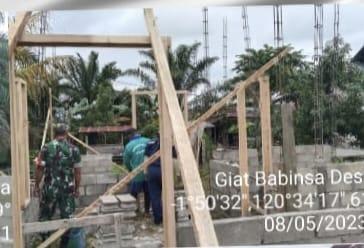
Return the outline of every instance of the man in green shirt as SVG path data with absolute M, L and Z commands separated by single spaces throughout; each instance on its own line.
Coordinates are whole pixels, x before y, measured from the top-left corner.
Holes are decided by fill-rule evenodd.
M 144 156 L 145 148 L 150 139 L 143 137 L 140 134 L 136 133 L 132 135 L 132 136 L 125 148 L 123 155 L 123 160 L 126 167 L 131 171 L 140 166 L 144 161 Z M 137 200 L 139 206 L 138 195 L 142 192 L 144 192 L 144 205 L 145 213 L 148 214 L 150 207 L 150 202 L 148 186 L 145 176 L 143 172 L 141 172 L 133 179 L 129 187 L 130 194 L 134 196 Z

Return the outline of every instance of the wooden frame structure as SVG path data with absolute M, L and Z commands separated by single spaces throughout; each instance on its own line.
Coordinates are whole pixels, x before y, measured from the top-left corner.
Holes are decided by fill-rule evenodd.
M 137 101 L 136 103 L 137 98 L 136 97 L 140 95 L 149 95 L 149 96 L 153 95 L 157 95 L 157 93 L 159 97 L 159 92 L 155 91 L 139 91 L 133 90 L 135 91 L 131 91 L 131 113 L 132 111 L 131 126 L 135 129 L 137 129 Z M 183 111 L 185 122 L 188 123 L 188 98 L 189 92 L 185 90 L 178 90 L 180 91 L 176 91 L 177 95 L 183 95 Z
M 282 51 L 244 81 L 240 82 L 232 91 L 192 123 L 186 124 L 178 102 L 177 93 L 174 88 L 165 50 L 166 46 L 163 42 L 170 44 L 170 40 L 161 38 L 152 9 L 144 9 L 144 15 L 149 34 L 147 38 L 124 38 L 119 40 L 97 36 L 54 35 L 33 35 L 23 34 L 24 27 L 32 12 L 21 13 L 16 16 L 15 23 L 11 24 L 9 34 L 9 83 L 11 99 L 11 133 L 12 171 L 13 175 L 18 175 L 22 168 L 17 155 L 21 149 L 30 149 L 23 144 L 24 137 L 16 134 L 19 119 L 14 116 L 19 104 L 15 91 L 16 87 L 14 53 L 16 46 L 21 45 L 44 46 L 72 46 L 141 47 L 148 46 L 152 48 L 156 60 L 159 84 L 158 86 L 160 117 L 161 150 L 154 154 L 141 165 L 108 190 L 104 195 L 114 194 L 122 189 L 139 173 L 160 157 L 164 165 L 170 164 L 172 157 L 172 144 L 175 144 L 179 160 L 182 177 L 186 192 L 196 240 L 199 246 L 217 246 L 218 242 L 210 214 L 207 209 L 199 209 L 197 205 L 198 199 L 205 198 L 196 160 L 194 156 L 189 138 L 189 132 L 193 132 L 201 122 L 205 121 L 222 108 L 234 97 L 238 95 L 239 130 L 239 144 L 241 145 L 240 168 L 241 173 L 247 172 L 247 156 L 243 157 L 247 153 L 246 136 L 246 128 L 244 128 L 245 102 L 245 88 L 259 80 L 261 91 L 261 115 L 270 115 L 270 101 L 268 79 L 261 76 L 289 52 L 288 48 Z M 169 216 L 164 218 L 165 246 L 176 246 L 175 222 L 174 213 L 173 168 L 166 166 L 162 166 L 164 216 Z M 19 248 L 23 247 L 21 208 L 22 203 L 20 182 L 18 177 L 12 177 L 13 192 L 12 196 L 13 210 L 14 247 Z M 263 143 L 264 158 L 264 167 L 268 172 L 271 162 L 270 116 L 262 119 L 262 135 L 266 136 Z M 66 231 L 68 227 L 63 227 L 54 233 L 43 243 L 38 247 L 47 247 L 56 240 Z M 99 198 L 75 217 L 80 218 L 85 216 L 99 204 Z M 244 210 L 250 202 L 243 202 Z M 247 192 L 246 188 L 241 192 Z

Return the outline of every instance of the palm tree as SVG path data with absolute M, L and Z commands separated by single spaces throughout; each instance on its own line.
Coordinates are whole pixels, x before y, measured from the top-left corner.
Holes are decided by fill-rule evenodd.
M 209 57 L 194 61 L 201 43 L 195 43 L 191 45 L 179 45 L 174 51 L 168 50 L 168 60 L 172 77 L 176 90 L 188 90 L 192 91 L 202 84 L 209 85 L 210 83 L 208 79 L 204 76 L 204 72 L 215 62 L 219 59 L 216 57 Z M 152 50 L 144 51 L 144 50 L 139 53 L 147 59 L 139 64 L 139 68 L 126 70 L 122 75 L 129 75 L 138 77 L 146 87 L 153 88 L 156 86 L 156 80 L 157 76 L 156 63 Z
M 121 71 L 116 66 L 116 62 L 112 62 L 107 64 L 100 70 L 98 58 L 98 53 L 92 51 L 89 56 L 87 62 L 77 53 L 77 57 L 71 57 L 61 66 L 59 68 L 61 71 L 63 81 L 60 85 L 60 87 L 64 93 L 65 93 L 69 96 L 72 103 L 78 102 L 85 98 L 91 103 L 96 100 L 97 96 L 97 91 L 100 85 L 107 84 L 111 84 L 112 80 L 114 80 L 121 75 Z

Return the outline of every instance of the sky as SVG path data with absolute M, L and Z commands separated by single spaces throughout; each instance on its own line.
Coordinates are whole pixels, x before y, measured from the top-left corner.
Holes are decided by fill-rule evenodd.
M 50 12 L 51 33 L 115 35 L 147 35 L 142 9 L 106 9 L 108 10 L 60 11 Z M 210 56 L 216 56 L 220 58 L 210 69 L 210 78 L 213 84 L 223 80 L 223 63 L 222 59 L 223 47 L 222 29 L 224 16 L 227 18 L 228 26 L 227 30 L 228 54 L 228 78 L 234 75 L 233 69 L 237 55 L 244 52 L 243 28 L 241 14 L 241 7 L 209 7 L 209 34 Z M 161 8 L 155 9 L 160 34 L 172 37 L 172 49 L 181 44 L 191 44 L 196 41 L 202 42 L 202 8 Z M 291 44 L 295 49 L 302 50 L 307 59 L 312 59 L 314 42 L 314 5 L 285 5 L 283 9 L 283 28 L 284 44 Z M 364 44 L 364 33 L 363 29 L 364 21 L 364 4 L 356 3 L 340 4 L 340 34 L 352 47 L 351 55 L 355 54 Z M 273 6 L 250 6 L 247 7 L 252 48 L 260 48 L 265 44 L 274 45 L 273 17 Z M 79 53 L 86 58 L 91 50 L 99 51 L 100 64 L 104 64 L 115 60 L 120 69 L 136 68 L 143 59 L 139 54 L 137 49 L 91 48 L 57 48 L 55 52 L 57 55 L 72 55 Z M 332 39 L 334 26 L 333 4 L 325 4 L 324 9 L 324 42 Z M 123 77 L 117 80 L 115 87 L 119 89 L 126 87 L 137 87 L 139 82 L 135 78 Z M 54 53 L 53 49 L 47 49 L 47 56 Z M 203 57 L 203 50 L 201 45 L 199 57 Z

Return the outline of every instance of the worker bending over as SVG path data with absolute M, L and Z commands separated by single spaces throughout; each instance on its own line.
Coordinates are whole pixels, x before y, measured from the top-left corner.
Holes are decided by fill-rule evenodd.
M 131 171 L 140 166 L 144 161 L 144 155 L 146 146 L 150 139 L 143 137 L 139 133 L 134 133 L 130 139 L 124 150 L 123 159 L 125 165 L 129 171 Z M 135 197 L 137 201 L 139 212 L 140 210 L 138 197 L 140 193 L 144 192 L 144 204 L 145 214 L 149 214 L 150 206 L 150 202 L 148 186 L 146 179 L 145 181 L 145 176 L 143 172 L 141 172 L 133 179 L 129 187 L 129 193 Z

